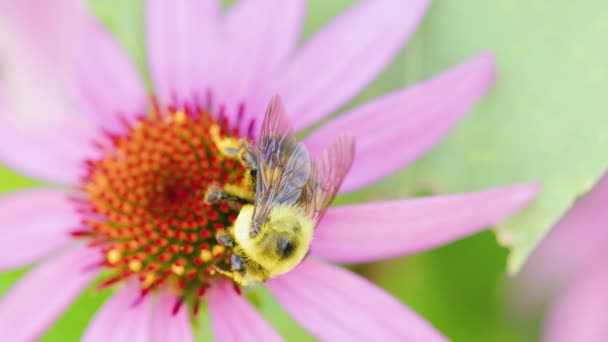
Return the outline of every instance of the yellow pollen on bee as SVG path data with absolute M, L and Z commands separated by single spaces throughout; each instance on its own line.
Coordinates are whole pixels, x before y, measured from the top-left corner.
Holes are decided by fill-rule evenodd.
M 201 250 L 200 255 L 201 260 L 204 262 L 209 262 L 212 258 L 212 254 L 209 250 L 205 249 L 206 250 Z
M 137 260 L 133 260 L 129 262 L 129 267 L 132 271 L 137 272 L 140 270 L 141 270 L 142 265 L 141 261 Z
M 237 272 L 231 271 L 226 271 L 218 268 L 214 268 L 213 271 L 221 274 L 231 279 L 236 283 L 242 286 L 247 286 L 248 282 L 244 279 L 243 275 Z M 210 270 L 210 274 L 212 274 L 211 272 Z
M 210 127 L 211 138 L 220 151 L 225 151 L 230 150 L 235 151 L 239 151 L 242 145 L 240 140 L 232 137 L 222 137 L 220 133 L 220 125 L 215 124 Z M 221 156 L 226 157 L 223 153 L 220 153 Z
M 247 286 L 248 283 L 246 282 L 241 274 L 237 272 L 234 272 L 232 276 L 234 281 L 242 286 Z
M 113 249 L 108 252 L 106 256 L 107 260 L 110 264 L 114 264 L 121 260 L 121 253 L 119 250 Z
M 216 144 L 223 139 L 221 137 L 220 134 L 220 127 L 216 124 L 215 124 L 210 127 L 209 131 L 211 135 L 211 137 Z
M 241 198 L 249 199 L 253 200 L 255 195 L 249 186 L 238 185 L 232 184 L 225 184 L 224 186 L 224 190 Z M 253 181 L 248 178 L 251 177 L 247 174 L 246 176 L 247 180 L 244 184 L 250 184 L 248 183 Z

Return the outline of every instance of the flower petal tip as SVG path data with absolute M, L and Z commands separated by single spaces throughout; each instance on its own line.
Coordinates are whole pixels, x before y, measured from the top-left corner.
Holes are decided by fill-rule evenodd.
M 532 203 L 538 195 L 541 189 L 541 183 L 521 183 L 494 189 L 503 193 L 503 199 L 502 204 L 506 210 L 505 213 L 509 213 L 505 218 L 512 215 L 517 215 L 518 212 L 524 209 Z M 501 201 L 496 202 L 500 203 Z
M 543 187 L 541 183 L 523 183 L 521 184 L 514 185 L 510 187 L 513 194 L 514 200 L 522 203 L 523 204 L 527 204 L 535 199 Z
M 488 51 L 484 51 L 469 60 L 468 64 L 477 73 L 484 76 L 487 81 L 488 88 L 492 87 L 495 83 L 498 77 L 497 63 L 497 59 L 496 55 L 492 52 Z
M 330 208 L 315 234 L 312 249 L 312 255 L 334 262 L 347 263 L 369 262 L 414 253 L 433 248 L 478 232 L 499 223 L 523 209 L 538 193 L 539 185 L 535 183 L 524 183 L 475 192 L 392 201 L 370 203 Z M 378 225 L 377 217 L 382 217 L 382 224 Z M 371 232 L 368 227 L 375 225 Z

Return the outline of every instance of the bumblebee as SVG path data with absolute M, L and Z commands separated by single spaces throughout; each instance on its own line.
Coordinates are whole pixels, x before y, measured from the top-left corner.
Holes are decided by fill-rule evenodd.
M 291 270 L 303 260 L 309 251 L 315 228 L 334 198 L 352 164 L 355 151 L 354 137 L 347 135 L 342 135 L 336 138 L 314 162 L 302 143 L 297 142 L 293 130 L 280 98 L 276 96 L 271 100 L 265 115 L 257 145 L 253 147 L 247 140 L 231 141 L 222 140 L 218 134 L 213 134 L 222 154 L 239 160 L 246 170 L 246 177 L 250 179 L 251 191 L 226 186 L 222 189 L 216 186 L 211 187 L 206 194 L 206 200 L 211 203 L 219 201 L 237 202 L 242 206 L 234 225 L 217 234 L 216 238 L 219 243 L 232 249 L 230 270 L 220 269 L 216 270 L 243 286 L 262 282 Z

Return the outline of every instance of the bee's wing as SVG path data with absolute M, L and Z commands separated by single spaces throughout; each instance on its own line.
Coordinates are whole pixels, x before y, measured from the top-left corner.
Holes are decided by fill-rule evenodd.
M 355 150 L 355 141 L 353 136 L 347 135 L 343 135 L 337 137 L 323 153 L 321 157 L 316 160 L 315 164 L 317 172 L 317 178 L 316 187 L 312 196 L 311 215 L 318 222 L 322 217 L 333 200 L 341 185 L 344 178 L 350 169 L 354 158 Z
M 312 164 L 309 155 L 304 146 L 296 141 L 292 127 L 279 97 L 275 95 L 270 102 L 263 122 L 257 150 L 257 162 L 258 166 L 253 218 L 253 227 L 260 227 L 264 222 L 272 205 L 277 204 L 291 205 L 296 203 L 300 197 L 303 188 L 308 181 L 311 175 Z

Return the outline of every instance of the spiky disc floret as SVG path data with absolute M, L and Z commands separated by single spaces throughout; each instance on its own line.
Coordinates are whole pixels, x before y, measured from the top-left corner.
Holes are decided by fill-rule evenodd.
M 201 108 L 192 110 L 169 108 L 161 110 L 155 105 L 152 116 L 141 117 L 135 125 L 128 125 L 127 133 L 120 135 L 108 135 L 108 142 L 100 145 L 103 157 L 87 161 L 87 174 L 82 183 L 82 196 L 75 197 L 83 222 L 83 228 L 73 232 L 74 237 L 87 239 L 90 245 L 101 249 L 106 257 L 102 266 L 108 270 L 109 275 L 100 286 L 107 286 L 129 278 L 138 278 L 144 296 L 162 285 L 172 287 L 183 301 L 197 302 L 212 278 L 221 276 L 216 273 L 214 267 L 230 268 L 230 251 L 216 242 L 215 233 L 234 223 L 240 208 L 225 203 L 209 205 L 203 200 L 208 187 L 213 184 L 247 187 L 243 169 L 238 161 L 221 155 L 211 132 L 218 130 L 223 138 L 234 139 L 239 137 L 238 129 L 231 128 L 226 120 L 217 119 Z

